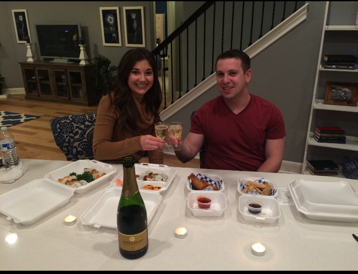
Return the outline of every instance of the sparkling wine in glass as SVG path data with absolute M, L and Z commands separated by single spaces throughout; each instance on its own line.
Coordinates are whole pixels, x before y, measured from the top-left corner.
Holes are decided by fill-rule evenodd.
M 155 129 L 156 137 L 161 139 L 164 140 L 166 138 L 169 126 L 167 123 L 161 122 L 157 122 L 159 123 L 155 123 Z M 163 148 L 158 148 L 161 149 Z
M 170 122 L 169 127 L 169 131 L 172 137 L 177 140 L 181 139 L 182 132 L 183 128 L 183 123 L 181 122 Z M 180 147 L 179 149 L 178 144 L 174 144 L 174 150 L 180 150 Z

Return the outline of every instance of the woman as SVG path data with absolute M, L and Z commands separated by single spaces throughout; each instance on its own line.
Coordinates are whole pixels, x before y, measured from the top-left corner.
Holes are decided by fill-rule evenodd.
M 124 157 L 131 156 L 136 163 L 144 156 L 144 151 L 148 151 L 149 163 L 163 164 L 163 151 L 157 148 L 165 147 L 165 141 L 155 137 L 154 123 L 160 121 L 158 110 L 161 104 L 162 98 L 161 90 L 158 78 L 155 56 L 147 50 L 142 48 L 136 48 L 128 51 L 122 58 L 119 64 L 117 72 L 117 79 L 110 89 L 111 91 L 101 99 L 98 108 L 93 140 L 93 148 L 95 159 L 111 163 L 122 163 Z

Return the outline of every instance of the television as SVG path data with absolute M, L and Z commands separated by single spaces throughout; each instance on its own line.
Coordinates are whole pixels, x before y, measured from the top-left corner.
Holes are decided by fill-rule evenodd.
M 82 36 L 80 24 L 43 24 L 39 25 L 36 25 L 36 28 L 41 58 L 54 58 L 51 62 L 70 62 L 70 59 L 79 60 L 80 51 L 79 42 Z

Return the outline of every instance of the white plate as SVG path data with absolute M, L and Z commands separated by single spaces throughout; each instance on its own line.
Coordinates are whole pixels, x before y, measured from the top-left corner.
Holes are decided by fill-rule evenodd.
M 145 172 L 147 171 L 151 171 L 155 173 L 163 173 L 168 175 L 168 179 L 166 182 L 160 181 L 147 181 L 137 180 L 138 187 L 142 190 L 144 186 L 148 184 L 155 186 L 161 186 L 161 190 L 157 190 L 154 192 L 162 192 L 168 189 L 172 182 L 177 172 L 175 168 L 170 167 L 166 165 L 162 165 L 145 163 L 136 163 L 134 167 L 135 167 L 135 171 L 136 175 L 140 175 Z M 116 178 L 123 180 L 123 167 L 121 167 L 122 169 L 115 175 L 113 180 L 110 183 L 110 185 L 115 186 L 117 186 L 115 182 Z
M 221 216 L 227 207 L 227 200 L 225 194 L 221 192 L 217 191 L 205 191 L 198 190 L 190 192 L 189 192 L 188 196 L 187 205 L 188 207 L 191 211 L 194 216 L 210 217 L 214 217 Z M 201 195 L 204 196 L 212 200 L 210 209 L 200 209 L 197 201 L 197 197 Z
M 116 168 L 108 164 L 94 160 L 79 160 L 68 165 L 56 170 L 49 173 L 45 175 L 45 177 L 58 183 L 59 185 L 58 179 L 62 178 L 69 175 L 70 173 L 74 172 L 78 174 L 82 174 L 84 172 L 84 168 L 96 169 L 100 172 L 104 172 L 107 174 L 83 186 L 77 188 L 73 188 L 75 191 L 75 193 L 82 193 L 100 184 L 110 180 L 110 177 L 116 172 Z M 72 189 L 72 187 L 65 185 L 67 187 Z
M 115 187 L 107 188 L 94 200 L 86 211 L 80 217 L 82 224 L 92 226 L 96 228 L 102 227 L 100 226 L 117 229 L 117 213 L 118 205 L 122 191 L 122 187 Z M 148 224 L 149 224 L 162 200 L 162 196 L 157 192 L 150 191 L 144 190 L 140 190 L 140 193 L 144 201 L 147 213 L 147 220 Z
M 7 220 L 13 219 L 15 223 L 20 223 L 26 225 L 34 223 L 53 210 L 68 202 L 74 193 L 74 189 L 62 184 L 46 179 L 36 179 L 20 187 L 6 193 L 0 196 L 0 212 L 7 216 L 8 216 Z
M 288 188 L 295 205 L 298 211 L 306 215 L 308 219 L 330 221 L 353 222 L 358 221 L 358 194 L 349 183 L 343 181 L 335 182 L 325 182 L 307 181 L 302 179 L 298 179 L 288 184 Z
M 206 180 L 209 183 L 219 188 L 220 189 L 215 192 L 222 192 L 225 188 L 224 182 L 222 178 L 222 177 L 219 176 L 214 174 L 203 174 L 199 173 L 194 176 L 199 177 L 197 178 L 202 179 Z M 193 191 L 200 191 L 193 188 L 191 179 L 188 179 L 187 188 L 188 190 Z M 216 191 L 211 188 L 212 187 L 208 187 L 204 189 L 202 190 L 212 191 Z M 190 175 L 189 173 L 188 177 Z
M 258 223 L 272 223 L 276 222 L 279 217 L 281 216 L 281 212 L 280 207 L 276 199 L 273 199 L 268 196 L 262 195 L 248 196 L 241 195 L 239 198 L 238 207 L 239 211 L 243 217 L 245 221 L 249 222 Z M 248 211 L 248 207 L 247 203 L 256 201 L 261 201 L 263 204 L 261 212 L 257 214 L 253 214 Z
M 271 187 L 271 191 L 270 195 L 267 195 L 267 197 L 276 197 L 278 193 L 274 182 L 266 178 L 254 177 L 246 177 L 244 178 L 240 178 L 238 181 L 238 192 L 245 195 L 259 195 L 261 196 L 259 192 L 255 191 L 252 191 L 248 193 L 244 193 L 244 191 L 246 188 L 247 187 L 246 184 L 247 181 L 251 181 L 260 182 L 258 181 L 263 180 L 268 183 L 269 183 Z M 264 194 L 263 196 L 265 196 Z

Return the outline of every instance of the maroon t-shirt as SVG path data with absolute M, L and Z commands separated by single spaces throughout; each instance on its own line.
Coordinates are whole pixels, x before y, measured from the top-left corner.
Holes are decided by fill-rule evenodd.
M 265 154 L 265 143 L 266 139 L 280 139 L 286 136 L 284 123 L 281 112 L 273 103 L 254 95 L 250 94 L 251 99 L 247 107 L 242 111 L 236 115 L 229 108 L 221 95 L 206 103 L 198 109 L 192 119 L 190 132 L 198 134 L 203 134 L 205 137 L 205 157 L 204 162 L 205 168 L 212 169 L 235 170 L 256 171 L 266 159 Z

